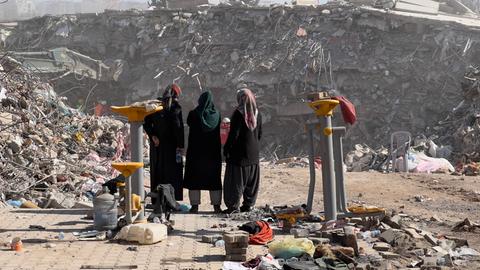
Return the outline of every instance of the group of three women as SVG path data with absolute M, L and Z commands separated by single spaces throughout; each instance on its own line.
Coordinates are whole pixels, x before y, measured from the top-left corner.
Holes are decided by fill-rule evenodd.
M 165 109 L 146 117 L 144 127 L 150 139 L 151 186 L 153 190 L 158 184 L 171 184 L 175 190 L 175 199 L 179 201 L 183 200 L 183 188 L 188 189 L 192 213 L 197 213 L 201 200 L 201 190 L 209 190 L 211 203 L 216 213 L 221 213 L 222 187 L 221 175 L 222 165 L 222 153 L 220 133 L 221 116 L 219 111 L 215 108 L 211 92 L 207 91 L 202 93 L 198 100 L 198 106 L 188 113 L 187 123 L 189 127 L 188 146 L 186 154 L 185 175 L 183 177 L 184 129 L 181 107 L 177 100 L 182 91 L 176 84 L 168 86 L 161 98 Z M 256 104 L 255 97 L 251 90 L 245 88 L 237 91 L 237 99 L 238 105 L 231 118 L 230 129 L 223 151 L 226 162 L 226 168 L 223 186 L 224 201 L 227 208 L 224 212 L 229 213 L 236 211 L 249 211 L 255 204 L 259 188 L 260 171 L 259 164 L 259 141 L 262 135 L 262 120 Z M 243 202 L 240 206 L 240 201 L 243 196 Z

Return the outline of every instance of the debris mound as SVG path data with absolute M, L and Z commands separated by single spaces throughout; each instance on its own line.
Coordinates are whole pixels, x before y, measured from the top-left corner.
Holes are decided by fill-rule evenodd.
M 115 174 L 108 164 L 112 161 L 119 161 L 126 158 L 125 144 L 128 134 L 128 127 L 122 122 L 113 118 L 89 116 L 64 104 L 65 98 L 57 96 L 52 86 L 30 72 L 10 57 L 4 55 L 0 60 L 0 196 L 0 201 L 23 199 L 30 200 L 41 207 L 71 208 L 77 200 L 93 196 L 101 187 L 100 183 Z

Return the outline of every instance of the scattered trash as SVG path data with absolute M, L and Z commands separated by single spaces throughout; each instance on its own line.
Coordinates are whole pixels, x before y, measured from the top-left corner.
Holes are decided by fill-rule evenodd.
M 11 244 L 11 250 L 18 252 L 21 252 L 23 249 L 23 245 L 21 239 L 18 237 L 16 237 L 12 239 Z
M 285 259 L 288 259 L 294 257 L 300 256 L 304 253 L 311 254 L 309 255 L 313 256 L 315 251 L 315 247 L 312 241 L 305 238 L 289 238 L 282 240 L 275 240 L 268 245 L 269 251 L 273 256 Z
M 120 231 L 116 236 L 115 239 L 120 240 L 124 240 L 130 242 L 137 242 L 140 244 L 146 244 L 144 245 L 154 244 L 164 240 L 167 238 L 167 231 L 168 229 L 166 225 L 162 224 L 150 223 L 145 224 L 134 224 L 123 227 Z
M 191 207 L 190 205 L 186 204 L 181 204 L 180 207 L 180 211 L 184 213 L 188 213 L 190 211 Z
M 223 240 L 217 240 L 215 243 L 215 247 L 219 248 L 220 247 L 225 247 L 225 241 Z

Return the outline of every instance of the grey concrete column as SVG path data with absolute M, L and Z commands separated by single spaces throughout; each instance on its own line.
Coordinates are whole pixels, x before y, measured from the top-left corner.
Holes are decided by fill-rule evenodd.
M 331 120 L 331 116 L 325 116 L 323 117 L 319 117 L 321 124 L 321 135 L 323 143 L 322 144 L 323 148 L 322 155 L 322 176 L 324 201 L 324 205 L 325 217 L 327 221 L 332 220 L 336 220 L 337 218 L 336 196 L 335 179 L 334 155 L 333 152 L 333 134 L 327 136 L 324 133 L 325 128 L 332 128 Z
M 344 179 L 343 160 L 344 159 L 343 154 L 343 138 L 346 131 L 345 127 L 333 127 L 333 143 L 335 166 L 335 175 L 336 191 L 337 199 L 336 197 L 337 207 L 338 212 L 348 213 L 347 207 L 347 203 L 345 185 Z
M 143 162 L 143 131 L 142 122 L 130 122 L 131 149 L 131 162 Z M 144 184 L 144 170 L 142 166 L 133 174 L 131 178 L 132 186 L 132 192 L 140 196 L 141 197 L 142 207 L 138 215 L 137 220 L 141 221 L 145 219 L 144 212 L 144 203 L 145 199 Z
M 313 201 L 315 189 L 316 180 L 315 163 L 315 153 L 314 138 L 313 133 L 314 135 L 315 124 L 307 124 L 306 128 L 307 128 L 308 141 L 309 145 L 309 162 L 310 176 L 309 191 L 307 201 L 307 213 L 311 213 L 313 206 Z
M 132 209 L 131 211 L 132 205 L 131 197 L 132 195 L 132 185 L 131 177 L 127 177 L 126 180 L 125 186 L 126 190 L 125 195 L 125 219 L 127 222 L 127 224 L 132 224 Z

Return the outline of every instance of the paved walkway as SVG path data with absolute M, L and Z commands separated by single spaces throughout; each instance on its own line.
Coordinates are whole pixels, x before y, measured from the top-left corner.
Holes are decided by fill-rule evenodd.
M 202 215 L 177 214 L 172 217 L 175 222 L 175 231 L 169 236 L 167 240 L 154 245 L 138 246 L 138 251 L 127 251 L 128 247 L 137 245 L 127 244 L 111 243 L 107 241 L 79 241 L 72 233 L 86 230 L 92 225 L 94 221 L 84 219 L 86 210 L 0 209 L 0 243 L 7 243 L 14 237 L 20 237 L 23 242 L 24 252 L 13 252 L 7 247 L 2 245 L 0 252 L 0 270 L 21 269 L 79 269 L 84 265 L 93 265 L 105 267 L 104 269 L 120 269 L 124 266 L 135 265 L 140 269 L 220 269 L 223 263 L 224 248 L 216 248 L 212 245 L 200 242 L 202 234 L 217 234 L 224 230 L 229 229 L 235 224 L 228 221 L 230 227 L 221 229 L 218 225 L 227 223 L 227 221 L 207 213 Z M 265 252 L 264 247 L 253 246 L 249 248 L 249 259 Z M 29 229 L 29 225 L 40 225 L 46 227 L 46 231 Z M 56 238 L 60 232 L 64 232 L 65 240 L 61 241 Z M 54 244 L 54 247 L 48 248 L 48 244 Z

